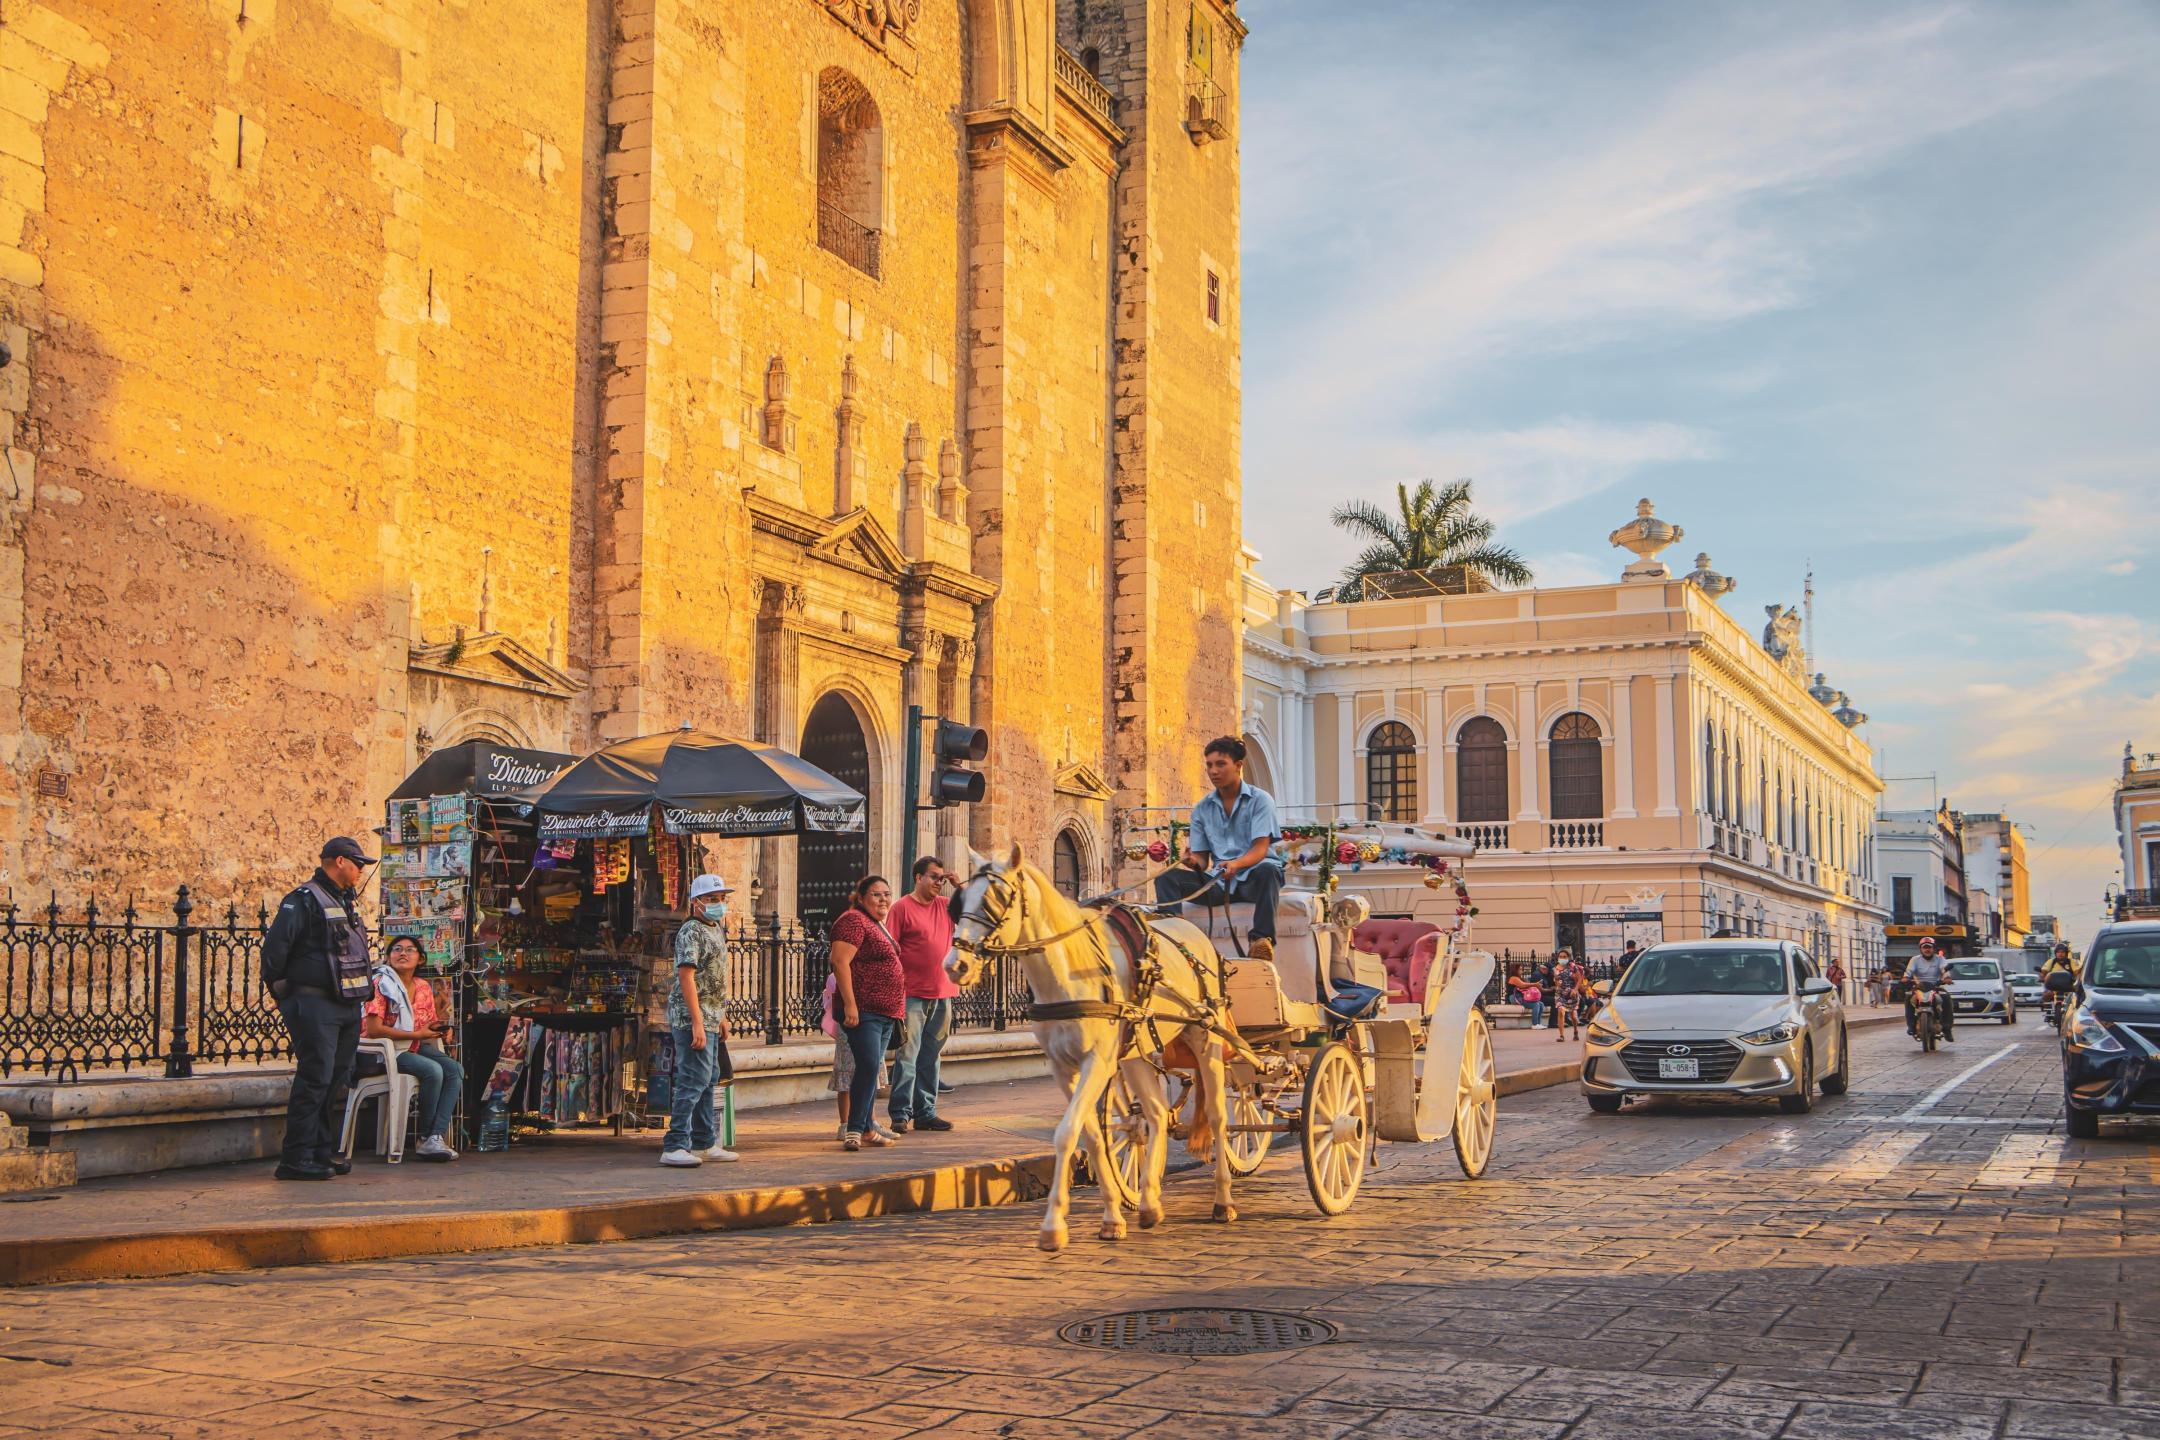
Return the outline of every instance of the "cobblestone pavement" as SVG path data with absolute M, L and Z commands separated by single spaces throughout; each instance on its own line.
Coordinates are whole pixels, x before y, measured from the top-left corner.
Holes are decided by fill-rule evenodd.
M 1034 1252 L 1032 1210 L 973 1211 L 795 1230 L 0 1293 L 0 1434 L 685 1436 L 892 1437 L 904 1435 L 1374 1437 L 2061 1437 L 2160 1436 L 2160 1131 L 2065 1142 L 2058 1128 L 2053 1045 L 2029 1024 L 2008 1032 L 1972 1027 L 1931 1057 L 1891 1029 L 1856 1037 L 1855 1093 L 1799 1118 L 1756 1106 L 1665 1105 L 1596 1118 L 1569 1087 L 1503 1102 L 1497 1162 L 1484 1182 L 1463 1182 L 1447 1147 L 1390 1148 L 1349 1216 L 1318 1218 L 1290 1152 L 1243 1186 L 1235 1226 L 1205 1224 L 1207 1190 L 1187 1178 L 1173 1186 L 1171 1224 L 1107 1246 L 1076 1211 L 1073 1249 L 1053 1258 Z M 1083 1350 L 1058 1341 L 1058 1327 L 1102 1312 L 1198 1304 L 1306 1312 L 1341 1327 L 1333 1344 L 1246 1357 L 1197 1359 Z

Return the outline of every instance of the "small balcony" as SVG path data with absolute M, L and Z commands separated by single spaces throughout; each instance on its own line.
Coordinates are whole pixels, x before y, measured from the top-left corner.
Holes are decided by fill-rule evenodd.
M 872 278 L 881 278 L 881 232 L 849 215 L 831 203 L 821 201 L 818 206 L 818 245 Z
M 2114 899 L 2112 918 L 2119 921 L 2134 918 L 2160 918 L 2160 890 L 2150 889 L 2133 889 L 2119 892 Z
M 1585 850 L 1605 848 L 1604 825 L 1603 820 L 1567 820 L 1546 822 L 1546 848 L 1552 850 Z
M 1195 73 L 1188 77 L 1186 88 L 1186 103 L 1185 128 L 1196 147 L 1224 139 L 1228 134 L 1227 101 L 1221 89 L 1206 76 Z
M 1451 827 L 1455 838 L 1476 846 L 1480 851 L 1505 850 L 1510 848 L 1509 825 L 1504 822 L 1456 822 Z

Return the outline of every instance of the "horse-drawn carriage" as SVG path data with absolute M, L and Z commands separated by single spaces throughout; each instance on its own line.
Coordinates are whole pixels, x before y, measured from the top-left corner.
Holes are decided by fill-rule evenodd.
M 1449 1135 L 1465 1175 L 1482 1176 L 1493 1146 L 1497 1090 L 1490 1030 L 1476 1003 L 1496 965 L 1488 953 L 1458 953 L 1444 930 L 1394 990 L 1380 957 L 1355 947 L 1354 933 L 1370 912 L 1363 897 L 1293 889 L 1282 894 L 1272 960 L 1245 954 L 1251 907 L 1185 905 L 1177 915 L 1123 906 L 1082 911 L 1063 899 L 1015 850 L 1009 861 L 979 869 L 964 889 L 952 971 L 964 983 L 982 959 L 1010 956 L 1023 964 L 1033 999 L 1029 1016 L 1072 1100 L 1058 1131 L 1058 1168 L 1043 1229 L 1045 1249 L 1064 1245 L 1069 1159 L 1083 1143 L 1104 1193 L 1104 1238 L 1123 1235 L 1122 1207 L 1133 1204 L 1144 1227 L 1159 1221 L 1168 1140 L 1177 1134 L 1216 1165 L 1215 1218 L 1234 1219 L 1229 1180 L 1257 1171 L 1278 1136 L 1298 1135 L 1309 1192 L 1323 1213 L 1340 1214 L 1353 1203 L 1378 1141 L 1431 1142 Z M 1388 844 L 1428 855 L 1468 856 L 1468 845 L 1391 827 Z

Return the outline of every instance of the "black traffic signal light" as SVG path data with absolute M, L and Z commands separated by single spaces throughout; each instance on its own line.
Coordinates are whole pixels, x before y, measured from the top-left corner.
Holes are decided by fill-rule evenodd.
M 931 778 L 929 803 L 936 808 L 983 801 L 986 791 L 986 778 L 981 771 L 965 767 L 985 761 L 990 743 L 985 729 L 941 717 L 937 722 L 933 740 L 934 771 Z

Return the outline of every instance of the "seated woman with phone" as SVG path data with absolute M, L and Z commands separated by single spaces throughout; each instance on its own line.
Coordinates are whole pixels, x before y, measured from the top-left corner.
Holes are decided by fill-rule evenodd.
M 450 1034 L 450 1027 L 439 1020 L 433 986 L 416 975 L 423 957 L 417 941 L 402 935 L 391 942 L 385 963 L 373 967 L 374 993 L 365 1005 L 361 1024 L 363 1038 L 408 1041 L 397 1055 L 398 1070 L 416 1079 L 419 1089 L 419 1122 L 422 1136 L 414 1152 L 418 1159 L 443 1163 L 459 1157 L 444 1138 L 464 1088 L 463 1067 L 442 1048 L 441 1041 Z

